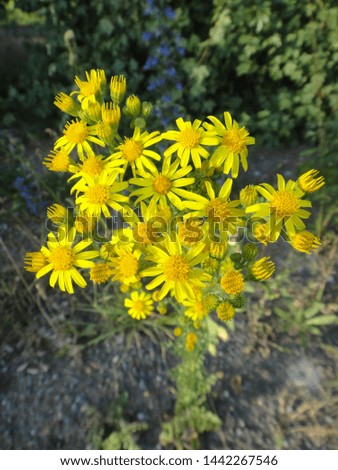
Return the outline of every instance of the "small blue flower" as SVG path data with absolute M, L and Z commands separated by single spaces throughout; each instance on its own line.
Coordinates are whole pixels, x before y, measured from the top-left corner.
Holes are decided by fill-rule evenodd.
M 143 41 L 147 42 L 151 41 L 151 40 L 153 37 L 153 33 L 152 33 L 148 31 L 144 31 L 141 36 Z
M 182 91 L 183 89 L 183 85 L 179 82 L 176 83 L 176 88 L 178 91 Z
M 146 62 L 143 67 L 143 70 L 147 71 L 155 67 L 158 63 L 158 59 L 155 57 L 149 56 L 146 61 Z
M 163 101 L 164 103 L 168 103 L 172 101 L 172 97 L 169 95 L 167 94 L 163 96 Z
M 170 7 L 165 7 L 164 11 L 164 15 L 169 19 L 175 19 L 176 15 L 175 11 Z
M 163 44 L 162 43 L 158 49 L 158 53 L 163 56 L 166 57 L 168 57 L 170 54 L 170 49 L 168 45 L 164 43 Z
M 174 66 L 173 66 L 169 68 L 168 68 L 166 72 L 168 76 L 172 78 L 176 76 L 177 74 L 176 70 Z

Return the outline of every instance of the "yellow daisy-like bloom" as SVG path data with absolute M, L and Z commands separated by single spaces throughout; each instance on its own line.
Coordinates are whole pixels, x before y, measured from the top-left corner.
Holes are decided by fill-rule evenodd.
M 195 168 L 201 168 L 201 158 L 208 158 L 209 152 L 202 146 L 210 146 L 218 144 L 218 138 L 212 131 L 207 131 L 201 127 L 202 121 L 196 119 L 192 124 L 189 120 L 185 122 L 181 117 L 175 121 L 179 130 L 171 130 L 166 132 L 162 135 L 164 139 L 175 141 L 175 143 L 168 148 L 164 153 L 165 158 L 171 155 L 176 151 L 181 163 L 181 167 L 186 167 L 189 163 L 190 157 L 192 160 Z
M 154 207 L 158 202 L 164 206 L 168 205 L 168 201 L 180 210 L 183 210 L 184 208 L 181 198 L 196 200 L 196 198 L 200 199 L 201 197 L 189 191 L 181 189 L 194 183 L 195 179 L 191 177 L 185 179 L 185 177 L 192 169 L 191 165 L 178 170 L 179 164 L 179 160 L 177 160 L 171 165 L 171 157 L 168 157 L 163 160 L 162 170 L 161 174 L 156 168 L 151 173 L 142 178 L 132 178 L 129 180 L 130 184 L 141 186 L 141 188 L 132 192 L 130 196 L 138 196 L 135 202 L 135 204 L 143 200 L 151 198 L 150 204 Z
M 272 276 L 275 270 L 275 266 L 274 262 L 270 260 L 270 257 L 264 257 L 260 259 L 256 261 L 255 261 L 251 267 L 251 272 L 255 278 L 257 280 L 262 281 L 267 279 Z
M 67 216 L 67 209 L 61 205 L 59 204 L 53 204 L 47 208 L 47 215 L 48 219 L 49 219 L 56 224 L 62 224 L 65 220 Z
M 197 338 L 196 334 L 191 332 L 192 333 L 188 333 L 188 334 L 186 337 L 186 347 L 187 351 L 192 352 L 194 351 L 196 342 L 197 342 Z
M 38 279 L 52 271 L 49 282 L 51 287 L 55 287 L 57 282 L 61 291 L 66 291 L 70 294 L 74 293 L 72 281 L 82 288 L 86 287 L 87 283 L 80 273 L 77 271 L 76 267 L 83 268 L 89 268 L 94 264 L 91 260 L 99 255 L 98 251 L 83 251 L 93 243 L 91 239 L 81 241 L 73 246 L 76 233 L 76 229 L 74 227 L 68 231 L 64 226 L 60 226 L 57 238 L 53 233 L 49 233 L 48 238 L 47 247 L 42 247 L 41 252 L 49 262 L 35 274 Z
M 194 209 L 195 210 L 185 215 L 184 218 L 195 217 L 207 217 L 210 224 L 221 224 L 222 228 L 229 231 L 231 233 L 236 233 L 236 226 L 240 225 L 244 222 L 239 218 L 245 215 L 244 209 L 236 209 L 240 204 L 239 200 L 230 201 L 229 198 L 231 192 L 233 179 L 228 178 L 222 186 L 217 197 L 216 197 L 214 189 L 209 181 L 204 181 L 209 199 L 202 196 L 195 196 L 196 201 L 184 201 L 184 208 Z
M 91 72 L 85 71 L 86 81 L 82 81 L 77 75 L 75 78 L 75 82 L 79 89 L 79 91 L 75 91 L 70 94 L 77 94 L 78 98 L 81 103 L 83 109 L 86 110 L 89 104 L 96 101 L 96 98 L 100 96 L 103 92 L 106 84 L 106 78 L 105 73 L 103 69 L 93 69 L 89 71 Z
M 51 151 L 49 155 L 44 159 L 43 163 L 50 171 L 59 172 L 64 172 L 69 171 L 69 168 L 71 164 L 71 160 L 67 152 L 63 149 L 62 149 L 58 151 Z
M 311 254 L 311 251 L 316 251 L 319 247 L 321 244 L 321 240 L 310 232 L 306 231 L 301 231 L 297 233 L 296 233 L 290 242 L 294 249 L 295 249 L 300 252 L 305 252 L 303 253 Z
M 206 306 L 202 299 L 201 295 L 194 299 L 187 299 L 182 301 L 183 305 L 188 308 L 186 308 L 184 313 L 187 317 L 192 319 L 194 321 L 201 321 L 208 315 L 209 311 Z
M 138 272 L 139 270 L 139 260 L 142 252 L 138 249 L 134 250 L 129 246 L 123 246 L 115 245 L 115 256 L 110 258 L 110 263 L 112 267 L 113 273 L 112 281 L 118 281 L 124 284 L 128 285 L 133 284 L 139 281 L 140 277 Z
M 65 128 L 63 131 L 63 136 L 58 139 L 55 143 L 55 149 L 61 148 L 68 154 L 76 147 L 80 159 L 83 160 L 85 159 L 84 152 L 88 155 L 94 154 L 91 147 L 89 142 L 95 143 L 103 148 L 105 146 L 104 142 L 103 142 L 93 135 L 96 133 L 96 126 L 88 126 L 84 121 L 80 120 L 73 120 L 66 123 Z
M 159 242 L 162 238 L 162 233 L 166 230 L 167 220 L 160 215 L 161 213 L 162 207 L 158 205 L 154 207 L 141 202 L 140 207 L 140 213 L 138 216 L 137 212 L 132 212 L 125 216 L 124 215 L 124 220 L 130 224 L 133 232 L 133 240 L 138 243 L 145 246 L 154 243 Z
M 36 273 L 42 269 L 42 268 L 48 264 L 48 260 L 47 259 L 41 251 L 39 252 L 32 252 L 26 253 L 24 261 L 25 264 L 24 269 L 29 272 L 33 272 Z
M 241 204 L 245 207 L 252 205 L 257 201 L 258 197 L 258 193 L 256 187 L 252 185 L 249 185 L 245 187 L 240 191 L 240 200 Z
M 271 239 L 269 227 L 267 223 L 254 223 L 252 230 L 253 236 L 261 243 L 267 247 L 268 243 L 272 243 L 274 241 Z
M 286 184 L 282 175 L 277 175 L 278 181 L 278 190 L 276 190 L 270 185 L 266 183 L 257 186 L 258 192 L 269 202 L 258 203 L 246 208 L 246 213 L 253 213 L 254 217 L 265 218 L 268 225 L 268 234 L 272 241 L 276 241 L 279 237 L 283 226 L 284 226 L 290 239 L 295 235 L 296 231 L 302 230 L 306 227 L 301 219 L 306 219 L 312 214 L 308 211 L 303 209 L 303 207 L 312 207 L 311 201 L 301 199 L 305 192 L 299 189 L 294 181 L 290 180 Z
M 99 284 L 107 282 L 110 278 L 112 274 L 112 271 L 109 264 L 104 262 L 98 262 L 100 263 L 95 263 L 90 269 L 90 278 L 94 283 Z
M 126 298 L 124 301 L 124 305 L 128 308 L 128 314 L 137 320 L 143 320 L 150 316 L 153 311 L 153 302 L 151 298 L 151 295 L 144 292 L 139 292 L 135 291 L 131 293 L 130 298 Z
M 306 193 L 311 193 L 316 191 L 325 185 L 325 180 L 323 176 L 318 176 L 320 171 L 313 169 L 303 174 L 298 178 L 297 182 L 302 191 Z
M 112 160 L 118 159 L 124 166 L 125 170 L 130 163 L 134 176 L 137 169 L 141 175 L 145 175 L 145 168 L 151 171 L 156 171 L 156 167 L 150 159 L 161 161 L 161 155 L 147 148 L 159 142 L 163 138 L 159 135 L 159 131 L 155 131 L 150 134 L 146 131 L 142 133 L 138 127 L 135 127 L 133 136 L 130 138 L 125 137 L 124 142 L 117 147 L 118 151 L 112 154 L 109 158 Z
M 62 92 L 60 92 L 55 98 L 55 100 L 53 104 L 59 108 L 62 111 L 66 113 L 75 117 L 77 117 L 78 116 L 81 109 L 78 103 L 70 96 Z
M 122 211 L 123 209 L 120 203 L 125 203 L 128 201 L 128 197 L 120 193 L 128 187 L 128 182 L 123 182 L 115 183 L 116 176 L 116 172 L 111 174 L 104 172 L 94 179 L 84 174 L 82 180 L 78 183 L 77 191 L 84 193 L 76 198 L 76 204 L 78 205 L 81 212 L 85 212 L 91 216 L 100 216 L 102 212 L 105 217 L 111 217 L 109 207 L 117 211 Z
M 231 303 L 225 301 L 220 304 L 219 305 L 216 310 L 219 319 L 223 321 L 229 321 L 234 317 L 235 313 L 235 309 Z
M 126 78 L 122 75 L 111 76 L 110 88 L 110 92 L 111 98 L 114 103 L 118 104 L 123 100 L 126 90 Z
M 183 329 L 179 327 L 175 327 L 173 331 L 174 336 L 177 337 L 181 336 L 183 333 Z
M 207 124 L 205 125 L 206 129 L 215 131 L 217 136 L 219 136 L 219 145 L 213 154 L 210 160 L 210 166 L 219 167 L 224 164 L 223 171 L 227 175 L 231 170 L 233 179 L 238 176 L 240 162 L 245 172 L 248 168 L 247 160 L 248 152 L 247 146 L 255 143 L 255 138 L 249 135 L 245 128 L 240 126 L 235 120 L 233 120 L 229 112 L 225 112 L 224 115 L 225 127 L 220 120 L 213 116 L 208 116 L 208 118 L 214 125 Z
M 237 294 L 242 292 L 244 288 L 244 278 L 241 272 L 236 270 L 232 270 L 227 272 L 222 276 L 220 284 L 224 291 L 228 294 Z
M 104 103 L 101 108 L 102 116 L 102 120 L 107 123 L 111 125 L 115 130 L 118 126 L 121 118 L 121 112 L 120 108 L 117 104 L 113 103 Z
M 195 266 L 201 264 L 208 254 L 201 253 L 203 246 L 198 245 L 184 252 L 180 242 L 177 238 L 173 241 L 167 236 L 164 241 L 156 246 L 148 246 L 146 259 L 155 264 L 139 273 L 141 277 L 155 277 L 146 287 L 149 291 L 163 284 L 160 290 L 159 299 L 162 300 L 170 291 L 180 303 L 187 298 L 195 298 L 193 287 L 204 288 L 204 281 L 210 280 L 211 276 Z

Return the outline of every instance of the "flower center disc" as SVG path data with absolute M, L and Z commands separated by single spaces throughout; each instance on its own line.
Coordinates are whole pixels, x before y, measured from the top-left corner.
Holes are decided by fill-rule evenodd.
M 81 122 L 74 122 L 69 125 L 68 126 L 65 130 L 64 133 L 67 138 L 71 143 L 78 144 L 82 143 L 87 139 L 88 135 L 88 129 L 85 123 Z
M 273 197 L 271 201 L 271 206 L 274 210 L 277 216 L 281 218 L 291 216 L 296 213 L 300 206 L 299 201 L 295 194 L 291 192 L 286 190 L 277 191 Z
M 189 264 L 184 255 L 173 255 L 165 262 L 164 267 L 164 275 L 167 281 L 174 281 L 179 282 L 186 281 L 191 268 L 190 268 Z
M 132 139 L 126 139 L 125 143 L 123 145 L 122 143 L 122 148 L 121 148 L 123 156 L 128 162 L 133 162 L 142 155 L 143 147 L 141 143 Z
M 188 128 L 180 132 L 179 140 L 178 140 L 183 147 L 188 148 L 192 148 L 196 147 L 199 143 L 200 138 L 200 134 L 197 130 L 189 128 Z
M 245 137 L 246 131 L 243 129 L 239 128 L 239 129 L 234 128 L 232 129 L 226 130 L 223 137 L 223 145 L 229 150 L 234 153 L 239 152 L 245 147 Z
M 159 175 L 154 178 L 152 185 L 154 191 L 160 194 L 167 194 L 169 191 L 171 187 L 171 180 L 167 177 L 163 175 Z
M 53 158 L 51 165 L 54 171 L 58 171 L 62 172 L 63 171 L 67 171 L 69 167 L 70 161 L 69 155 L 63 150 L 61 150 L 57 152 Z
M 224 220 L 230 216 L 230 209 L 227 201 L 222 200 L 224 199 L 219 198 L 215 198 L 208 203 L 207 210 L 207 217 L 212 220 L 218 222 L 216 221 L 220 221 Z
M 123 255 L 119 261 L 119 270 L 123 278 L 128 278 L 133 276 L 137 273 L 138 267 L 138 260 L 131 253 L 127 253 Z
M 108 202 L 110 198 L 110 192 L 108 187 L 101 185 L 96 185 L 94 186 L 89 188 L 87 191 L 86 195 L 89 203 L 92 204 L 97 204 L 102 205 Z
M 133 309 L 137 311 L 138 313 L 142 313 L 145 309 L 145 306 L 143 301 L 139 300 L 138 300 L 136 301 L 135 301 L 133 305 Z
M 54 248 L 49 258 L 50 263 L 52 263 L 54 267 L 54 270 L 58 271 L 59 270 L 66 271 L 72 268 L 75 260 L 75 256 L 71 248 L 62 246 L 57 246 L 59 247 Z
M 83 162 L 82 167 L 82 171 L 92 177 L 98 175 L 103 171 L 104 165 L 103 161 L 99 159 L 94 156 L 90 156 Z

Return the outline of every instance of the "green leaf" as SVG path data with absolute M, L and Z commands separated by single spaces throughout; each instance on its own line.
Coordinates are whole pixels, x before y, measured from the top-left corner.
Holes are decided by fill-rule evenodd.
M 323 315 L 311 319 L 306 322 L 308 326 L 309 325 L 323 326 L 330 325 L 338 325 L 338 317 L 335 315 Z

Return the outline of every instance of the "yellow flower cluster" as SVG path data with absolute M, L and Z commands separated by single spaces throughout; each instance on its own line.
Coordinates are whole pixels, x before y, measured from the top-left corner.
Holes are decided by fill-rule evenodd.
M 53 103 L 71 117 L 43 164 L 51 171 L 69 173 L 68 181 L 74 201 L 72 209 L 54 203 L 46 213 L 56 229 L 48 234 L 47 244 L 38 251 L 26 253 L 25 270 L 36 273 L 37 279 L 50 273 L 50 285 L 72 294 L 73 282 L 81 288 L 86 286 L 86 278 L 97 284 L 116 282 L 126 295 L 124 303 L 128 313 L 137 320 L 143 320 L 154 312 L 165 315 L 170 298 L 182 305 L 188 326 L 187 349 L 193 351 L 196 340 L 194 332 L 211 312 L 216 311 L 221 321 L 229 321 L 244 304 L 243 290 L 247 281 L 264 281 L 274 273 L 275 265 L 267 256 L 257 260 L 258 249 L 254 243 L 246 244 L 242 250 L 228 240 L 250 229 L 258 244 L 273 243 L 282 235 L 298 251 L 308 253 L 317 249 L 320 244 L 319 239 L 306 230 L 303 220 L 309 218 L 311 202 L 303 197 L 320 188 L 325 182 L 315 169 L 307 172 L 296 181 L 286 181 L 278 174 L 278 190 L 266 183 L 247 186 L 240 191 L 238 199 L 232 197 L 233 183 L 241 168 L 248 170 L 248 146 L 255 143 L 255 139 L 233 119 L 229 112 L 224 113 L 224 123 L 214 116 L 209 116 L 206 121 L 176 119 L 176 129 L 147 132 L 147 122 L 153 107 L 134 95 L 128 95 L 122 108 L 127 89 L 125 76 L 113 76 L 108 84 L 103 70 L 92 70 L 85 73 L 85 79 L 75 78 L 77 89 L 69 95 L 60 92 Z M 114 227 L 111 237 L 106 237 L 109 219 Z M 133 130 L 126 135 L 120 133 L 126 123 Z

